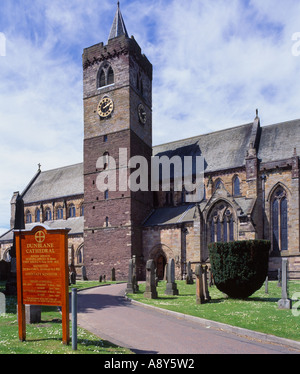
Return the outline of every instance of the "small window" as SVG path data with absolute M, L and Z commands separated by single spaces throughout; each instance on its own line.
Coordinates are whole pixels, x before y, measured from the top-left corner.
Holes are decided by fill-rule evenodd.
M 108 227 L 109 225 L 109 219 L 110 218 L 106 217 L 105 222 L 105 226 Z
M 235 196 L 239 196 L 240 194 L 240 181 L 238 177 L 239 176 L 235 176 L 233 180 L 233 195 Z
M 63 219 L 63 208 L 62 207 L 58 207 L 57 212 L 57 218 L 58 220 Z
M 80 210 L 80 216 L 84 216 L 84 206 L 82 203 Z
M 30 212 L 28 210 L 26 213 L 26 223 L 32 223 L 32 216 Z
M 104 199 L 107 200 L 108 198 L 108 191 L 107 189 L 104 193 Z
M 69 218 L 71 218 L 76 217 L 76 212 L 75 205 L 73 204 L 71 204 L 69 208 Z
M 40 209 L 37 209 L 36 212 L 36 220 L 34 221 L 39 222 L 40 222 Z
M 107 135 L 104 135 L 103 140 L 105 142 L 107 142 L 108 138 Z
M 47 208 L 45 212 L 45 220 L 48 221 L 52 220 L 52 213 L 50 208 Z

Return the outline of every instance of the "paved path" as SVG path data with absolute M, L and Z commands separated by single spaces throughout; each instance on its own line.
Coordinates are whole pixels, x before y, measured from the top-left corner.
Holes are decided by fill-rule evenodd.
M 286 346 L 250 339 L 213 328 L 208 328 L 196 322 L 183 319 L 137 305 L 133 304 L 124 297 L 126 284 L 119 284 L 115 285 L 100 287 L 78 292 L 78 325 L 90 331 L 101 338 L 120 346 L 129 348 L 136 353 L 145 354 L 207 354 L 216 353 L 225 354 L 229 353 L 244 354 L 273 354 L 300 353 L 300 351 Z

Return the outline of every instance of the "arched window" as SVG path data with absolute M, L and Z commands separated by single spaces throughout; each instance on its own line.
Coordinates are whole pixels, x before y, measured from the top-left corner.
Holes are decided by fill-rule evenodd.
M 235 196 L 239 196 L 240 194 L 240 181 L 238 176 L 235 176 L 233 180 L 233 195 Z
M 57 220 L 63 219 L 63 208 L 62 207 L 58 207 L 57 210 Z
M 97 84 L 97 88 L 101 88 L 106 86 L 108 85 L 112 85 L 114 82 L 114 72 L 110 64 L 106 62 L 105 62 L 103 66 L 101 66 L 98 72 Z
M 27 210 L 26 215 L 26 223 L 32 223 L 32 216 L 29 210 L 28 212 Z
M 50 208 L 47 208 L 45 212 L 45 221 L 49 221 L 52 220 L 52 213 Z
M 69 207 L 69 212 L 68 210 L 69 216 L 69 218 L 73 218 L 76 217 L 76 209 L 74 204 L 71 204 Z
M 84 263 L 83 262 L 84 248 L 84 246 L 82 245 L 80 245 L 76 252 L 76 261 L 77 265 L 80 264 Z
M 223 183 L 221 179 L 217 179 L 215 182 L 215 190 L 216 190 L 222 186 L 223 186 Z
M 276 189 L 273 195 L 271 203 L 271 211 L 272 233 L 272 245 L 273 251 L 279 251 L 288 250 L 288 203 L 286 193 L 283 188 L 280 187 Z
M 109 85 L 114 83 L 114 73 L 112 68 L 110 67 L 109 66 L 107 77 L 107 84 Z
M 234 234 L 235 222 L 233 210 L 231 206 L 226 202 L 220 202 L 213 208 L 209 216 L 208 221 L 209 222 L 207 230 L 209 231 L 207 236 L 211 242 L 223 242 L 234 241 Z
M 36 209 L 35 220 L 35 222 L 40 222 L 40 209 L 38 209 L 40 208 Z

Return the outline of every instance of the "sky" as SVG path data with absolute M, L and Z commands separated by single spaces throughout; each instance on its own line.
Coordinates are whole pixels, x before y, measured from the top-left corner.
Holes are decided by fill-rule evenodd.
M 262 126 L 300 118 L 299 100 L 300 96 L 300 1 L 293 0 L 120 0 L 120 7 L 129 35 L 133 35 L 147 57 L 153 65 L 153 145 L 190 137 L 252 122 L 258 107 Z M 0 0 L 0 171 L 1 175 L 0 192 L 0 234 L 9 229 L 10 211 L 10 202 L 13 192 L 23 190 L 37 171 L 40 162 L 42 171 L 82 162 L 83 155 L 82 53 L 85 48 L 100 42 L 106 44 L 118 2 L 114 0 Z

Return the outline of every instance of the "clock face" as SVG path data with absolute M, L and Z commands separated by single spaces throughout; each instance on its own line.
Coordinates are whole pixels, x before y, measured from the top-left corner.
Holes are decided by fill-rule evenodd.
M 145 107 L 141 104 L 138 107 L 138 111 L 139 119 L 142 124 L 146 124 L 147 119 Z
M 98 106 L 98 110 L 97 110 L 100 117 L 105 118 L 107 118 L 112 112 L 114 108 L 114 106 L 113 102 L 110 98 L 106 97 L 104 97 L 100 102 Z

